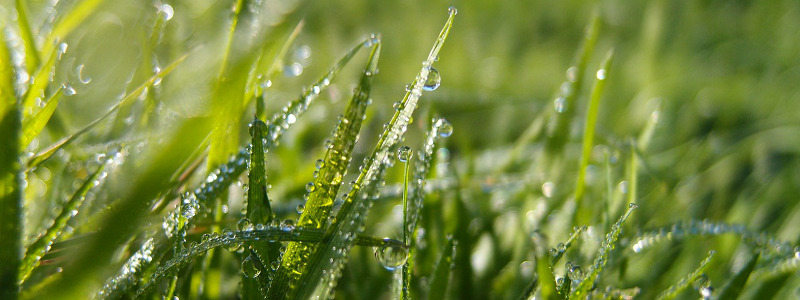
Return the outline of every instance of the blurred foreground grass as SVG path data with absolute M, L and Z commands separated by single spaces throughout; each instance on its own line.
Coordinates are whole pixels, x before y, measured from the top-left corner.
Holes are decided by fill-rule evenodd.
M 758 251 L 761 255 L 742 295 L 746 298 L 800 298 L 798 270 L 800 227 L 800 87 L 800 1 L 520 1 L 511 3 L 422 1 L 244 1 L 232 47 L 227 48 L 234 1 L 2 1 L 0 11 L 17 87 L 30 84 L 30 54 L 26 56 L 17 4 L 24 3 L 34 42 L 39 49 L 62 49 L 44 95 L 53 95 L 59 87 L 66 91 L 49 123 L 24 151 L 21 162 L 92 122 L 148 78 L 186 56 L 169 75 L 42 164 L 24 172 L 25 241 L 29 242 L 50 224 L 62 205 L 106 156 L 123 149 L 137 164 L 110 171 L 102 186 L 90 194 L 59 240 L 66 252 L 44 262 L 21 287 L 24 292 L 46 284 L 51 273 L 81 274 L 72 257 L 92 257 L 91 234 L 101 229 L 108 210 L 133 188 L 154 188 L 140 195 L 162 195 L 141 218 L 120 219 L 118 224 L 142 229 L 105 249 L 112 258 L 88 278 L 74 278 L 77 292 L 90 292 L 110 277 L 143 242 L 143 232 L 159 226 L 167 208 L 174 208 L 178 192 L 189 190 L 249 139 L 247 125 L 255 112 L 262 118 L 277 111 L 328 70 L 342 54 L 375 31 L 381 35 L 380 64 L 370 92 L 371 100 L 346 182 L 354 180 L 361 161 L 370 151 L 428 50 L 441 25 L 447 6 L 456 5 L 460 14 L 435 66 L 442 75 L 441 87 L 423 96 L 403 144 L 420 145 L 432 116 L 445 117 L 455 130 L 438 148 L 420 222 L 411 291 L 414 297 L 428 297 L 435 266 L 450 234 L 456 241 L 449 298 L 522 298 L 539 272 L 537 252 L 558 250 L 577 226 L 588 226 L 552 270 L 561 279 L 576 265 L 588 270 L 604 237 L 632 199 L 639 206 L 630 216 L 594 291 L 653 298 L 696 270 L 713 249 L 715 254 L 678 298 L 697 298 L 712 285 L 716 297 Z M 294 218 L 328 137 L 359 79 L 367 55 L 359 53 L 313 106 L 291 127 L 266 157 L 270 202 L 279 219 Z M 251 102 L 231 113 L 230 142 L 220 154 L 208 153 L 203 140 L 212 130 L 207 118 L 218 118 L 220 94 L 215 93 L 223 63 L 235 66 L 263 41 L 266 57 L 278 57 L 275 76 L 263 78 L 263 112 Z M 182 271 L 176 296 L 237 298 L 240 262 L 227 252 Z M 368 299 L 391 296 L 392 273 L 384 270 L 373 257 L 373 248 L 355 248 L 336 288 L 336 297 Z M 402 239 L 402 163 L 387 170 L 386 189 L 370 213 L 364 234 Z M 575 202 L 589 96 L 606 53 L 613 48 L 614 57 L 599 104 L 594 138 L 586 168 L 584 197 Z M 236 225 L 244 192 L 235 188 L 225 194 L 226 213 L 200 221 L 188 237 Z M 598 34 L 579 87 L 574 87 L 576 57 L 594 13 L 598 16 Z M 52 23 L 78 16 L 81 3 L 98 3 L 66 36 L 49 39 Z M 185 181 L 174 170 L 197 171 Z M 557 99 L 564 94 L 576 93 L 572 104 Z M 781 261 L 791 263 L 785 271 L 773 271 Z M 295 27 L 299 33 L 280 56 Z M 205 264 L 214 264 L 210 273 L 197 272 Z M 555 130 L 560 119 L 566 120 L 566 130 Z

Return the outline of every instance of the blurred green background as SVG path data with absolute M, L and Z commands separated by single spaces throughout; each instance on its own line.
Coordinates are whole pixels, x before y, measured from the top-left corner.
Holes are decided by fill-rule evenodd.
M 401 99 L 442 25 L 449 5 L 459 9 L 453 28 L 435 66 L 442 75 L 442 87 L 423 96 L 416 120 L 425 120 L 435 113 L 452 122 L 456 131 L 446 142 L 455 172 L 466 182 L 495 182 L 507 177 L 525 186 L 522 194 L 474 191 L 466 203 L 471 214 L 466 222 L 479 224 L 471 236 L 479 240 L 483 232 L 492 233 L 493 253 L 499 257 L 475 277 L 477 297 L 490 295 L 494 278 L 508 266 L 517 265 L 501 235 L 506 226 L 523 225 L 532 231 L 540 221 L 525 223 L 539 198 L 545 182 L 555 182 L 556 200 L 547 202 L 552 216 L 574 188 L 588 91 L 601 60 L 612 47 L 616 54 L 601 103 L 595 143 L 620 161 L 628 160 L 627 142 L 637 138 L 652 118 L 658 121 L 648 148 L 639 153 L 638 209 L 630 221 L 631 234 L 695 218 L 742 224 L 751 230 L 768 232 L 795 245 L 800 237 L 800 48 L 800 2 L 792 0 L 750 1 L 573 1 L 375 1 L 345 0 L 300 2 L 256 0 L 242 19 L 243 35 L 291 29 L 302 19 L 302 31 L 287 53 L 283 69 L 265 92 L 269 112 L 274 112 L 319 77 L 344 53 L 372 33 L 381 34 L 383 45 L 379 72 L 372 92 L 373 104 L 355 156 L 364 156 L 390 116 L 392 103 Z M 159 130 L 170 128 L 184 118 L 207 115 L 213 82 L 219 69 L 230 22 L 232 1 L 106 1 L 65 40 L 69 48 L 58 63 L 53 81 L 68 83 L 78 93 L 61 101 L 57 119 L 28 151 L 35 152 L 90 122 L 146 77 L 143 66 L 164 67 L 188 52 L 190 57 L 153 92 L 160 103 Z M 284 140 L 268 166 L 275 189 L 270 196 L 278 202 L 299 199 L 326 136 L 330 133 L 367 58 L 361 53 Z M 599 38 L 589 63 L 583 91 L 570 108 L 576 115 L 563 156 L 542 155 L 543 136 L 522 143 L 520 155 L 500 177 L 495 166 L 506 161 L 519 137 L 537 120 L 549 120 L 554 114 L 554 99 L 576 55 L 593 12 L 600 17 Z M 667 279 L 640 270 L 638 279 L 620 276 L 623 287 L 646 284 L 649 279 L 660 278 L 669 284 L 689 272 L 711 247 L 730 257 L 735 250 L 720 250 L 731 241 L 696 242 Z M 132 127 L 105 125 L 89 133 L 75 157 L 87 156 L 117 141 L 151 138 Z M 75 1 L 26 1 L 34 29 L 74 6 Z M 595 157 L 590 167 L 589 201 L 607 201 L 602 160 Z M 147 45 L 155 18 L 165 18 L 167 5 L 172 12 L 155 44 Z M 136 106 L 117 115 L 114 125 L 142 117 L 143 108 Z M 0 13 L 10 25 L 15 18 L 13 1 L 3 0 Z M 651 266 L 663 261 L 656 254 L 632 259 L 631 265 Z M 421 121 L 409 132 L 408 143 L 421 141 L 427 121 Z M 624 186 L 625 169 L 620 163 L 611 172 L 614 187 Z M 390 207 L 377 206 L 372 225 L 390 217 Z M 553 241 L 566 241 L 568 229 L 552 229 Z M 233 48 L 245 52 L 252 47 L 244 37 Z M 720 260 L 718 274 L 730 274 L 728 260 Z M 515 224 L 499 222 L 508 212 L 517 213 Z M 243 117 L 239 136 L 245 141 L 248 117 Z M 377 233 L 390 235 L 398 231 L 375 225 Z M 615 190 L 613 197 L 621 200 L 625 191 Z M 389 181 L 398 179 L 399 169 Z

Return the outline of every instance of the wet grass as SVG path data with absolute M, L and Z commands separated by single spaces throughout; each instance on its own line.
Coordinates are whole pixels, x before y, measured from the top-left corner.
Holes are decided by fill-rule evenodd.
M 800 10 L 791 0 L 767 4 L 646 2 L 625 5 L 605 1 L 586 6 L 576 1 L 495 5 L 472 3 L 449 9 L 442 3 L 429 3 L 424 11 L 391 3 L 336 1 L 315 4 L 262 1 L 121 3 L 85 1 L 3 1 L 1 7 L 0 91 L 0 299 L 306 299 L 310 298 L 397 299 L 691 299 L 797 298 L 800 225 L 797 108 L 800 50 L 792 35 L 800 25 L 792 15 Z

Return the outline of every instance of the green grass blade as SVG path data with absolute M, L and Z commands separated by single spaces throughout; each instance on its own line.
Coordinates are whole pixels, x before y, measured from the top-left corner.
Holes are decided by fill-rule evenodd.
M 555 120 L 548 129 L 548 137 L 547 146 L 550 153 L 558 153 L 569 139 L 569 134 L 570 124 L 575 112 L 574 108 L 577 102 L 578 96 L 581 94 L 586 66 L 594 50 L 599 32 L 600 22 L 600 18 L 598 13 L 594 13 L 586 29 L 582 46 L 577 55 L 575 64 L 567 72 L 567 79 L 562 85 L 555 101 L 556 110 Z
M 738 298 L 745 286 L 751 274 L 755 268 L 757 262 L 760 255 L 761 254 L 756 251 L 744 266 L 721 288 L 717 298 L 721 300 L 736 299 Z
M 582 204 L 585 191 L 585 185 L 586 171 L 591 158 L 591 152 L 593 145 L 598 113 L 600 108 L 600 100 L 603 94 L 610 66 L 613 60 L 613 50 L 610 50 L 600 68 L 597 72 L 595 84 L 592 90 L 584 126 L 584 132 L 582 152 L 578 173 L 578 177 L 575 190 L 575 199 L 577 208 L 579 212 L 586 209 Z
M 12 104 L 6 106 L 6 110 L 0 113 L 0 130 L 4 136 L 4 142 L 0 143 L 0 299 L 18 299 L 20 289 L 19 269 L 22 261 L 24 222 L 23 201 L 23 178 L 20 158 L 21 152 L 19 140 L 21 136 L 21 117 L 17 105 Z
M 88 191 L 99 183 L 98 179 L 103 172 L 108 162 L 108 159 L 99 166 L 95 172 L 90 175 L 68 201 L 63 206 L 60 213 L 54 220 L 53 224 L 35 241 L 27 248 L 20 271 L 20 279 L 24 281 L 38 264 L 41 258 L 49 249 L 52 244 L 58 237 L 61 233 L 70 219 L 75 216 Z
M 298 227 L 321 229 L 326 226 L 335 199 L 341 185 L 351 158 L 353 149 L 365 115 L 374 76 L 377 72 L 377 68 L 380 55 L 380 42 L 375 42 L 366 67 L 361 77 L 360 82 L 343 116 L 339 121 L 337 128 L 333 135 L 333 140 L 319 166 L 318 174 L 309 190 L 308 199 L 305 204 L 305 208 L 298 221 Z M 297 281 L 306 268 L 308 259 L 317 249 L 317 245 L 297 243 L 289 243 L 276 278 L 270 289 L 269 296 L 275 298 L 290 292 L 290 286 Z M 374 43 L 370 40 L 364 43 Z
M 637 208 L 636 204 L 630 203 L 628 209 L 612 227 L 611 232 L 607 234 L 605 239 L 602 243 L 600 248 L 588 273 L 585 278 L 581 281 L 578 287 L 571 293 L 570 298 L 573 299 L 581 299 L 587 296 L 588 294 L 608 260 L 608 256 L 610 252 L 615 246 L 622 228 L 622 226 L 635 208 Z
M 33 82 L 28 90 L 24 95 L 22 104 L 23 108 L 23 118 L 26 119 L 37 109 L 36 104 L 36 99 L 43 99 L 45 95 L 44 94 L 47 87 L 50 83 L 50 74 L 55 67 L 55 63 L 60 55 L 63 54 L 60 49 L 50 53 L 49 57 L 45 63 L 34 73 L 31 76 Z
M 563 245 L 559 245 L 555 248 L 551 248 L 550 253 L 551 251 L 551 256 L 550 265 L 552 266 L 556 265 L 565 254 L 566 252 L 579 237 L 582 232 L 586 230 L 587 226 L 583 226 L 577 227 L 575 229 L 568 239 Z
M 251 142 L 250 171 L 247 197 L 246 218 L 255 224 L 269 224 L 272 219 L 272 211 L 267 194 L 266 168 L 263 133 L 267 131 L 266 124 L 256 118 L 250 125 Z M 261 271 L 264 261 L 268 263 L 278 256 L 277 251 L 280 246 L 273 243 L 248 243 L 244 245 L 247 250 L 243 256 L 243 262 L 249 259 L 253 261 L 257 268 Z M 249 272 L 242 272 L 242 299 L 248 299 L 263 298 L 262 292 L 268 283 L 266 272 L 259 271 L 254 279 Z
M 545 253 L 537 254 L 536 265 L 536 274 L 535 285 L 538 286 L 538 292 L 542 299 L 553 300 L 562 298 L 558 292 L 554 274 L 550 262 L 549 256 Z M 535 290 L 536 286 L 532 289 Z
M 74 6 L 71 11 L 60 14 L 63 18 L 56 21 L 44 47 L 42 53 L 51 53 L 53 47 L 55 42 L 63 40 L 79 25 L 89 16 L 93 14 L 97 9 L 105 0 L 84 0 Z
M 685 289 L 690 285 L 701 277 L 702 277 L 704 272 L 715 253 L 714 251 L 710 251 L 708 255 L 700 264 L 698 268 L 658 295 L 657 299 L 661 300 L 672 299 L 678 296 L 679 293 Z
M 365 160 L 365 164 L 347 196 L 342 207 L 337 214 L 335 223 L 330 226 L 328 231 L 331 235 L 331 242 L 314 253 L 310 260 L 307 272 L 301 275 L 299 282 L 303 283 L 297 292 L 292 298 L 299 299 L 305 299 L 314 296 L 327 297 L 338 279 L 344 266 L 355 235 L 359 230 L 365 219 L 372 201 L 379 195 L 378 182 L 382 179 L 387 163 L 394 159 L 391 155 L 397 143 L 405 132 L 432 68 L 431 67 L 447 37 L 456 13 L 455 9 L 451 7 L 448 19 L 439 35 L 412 86 L 403 99 L 370 156 Z M 329 275 L 323 277 L 323 271 Z
M 23 134 L 21 142 L 21 145 L 24 150 L 30 143 L 41 131 L 50 119 L 57 107 L 63 93 L 63 88 L 59 88 L 47 101 L 44 107 L 38 111 L 31 117 L 23 121 Z
M 34 70 L 39 66 L 40 60 L 38 51 L 32 31 L 30 22 L 28 19 L 28 10 L 23 0 L 16 0 L 15 4 L 18 18 L 17 19 L 20 32 L 20 36 L 23 42 L 26 54 L 26 66 L 28 74 L 33 74 Z
M 0 112 L 5 112 L 15 104 L 17 100 L 16 98 L 14 86 L 14 66 L 11 58 L 11 54 L 7 45 L 5 31 L 0 29 Z M 4 25 L 1 22 L 0 25 Z
M 452 237 L 448 237 L 447 243 L 445 245 L 436 264 L 434 271 L 431 277 L 430 291 L 429 292 L 428 299 L 446 299 L 447 291 L 450 284 L 450 279 L 454 261 L 452 259 L 455 252 L 456 245 Z
M 185 55 L 180 58 L 162 70 L 158 73 L 154 75 L 132 92 L 127 95 L 105 113 L 94 121 L 84 127 L 73 134 L 60 140 L 54 144 L 30 158 L 28 162 L 28 168 L 30 169 L 34 168 L 48 159 L 57 151 L 66 146 L 77 138 L 91 129 L 113 113 L 122 106 L 132 101 L 135 101 L 139 95 L 143 92 L 145 88 L 153 84 L 156 80 L 161 79 L 167 75 L 177 67 L 182 62 L 186 59 L 187 55 Z

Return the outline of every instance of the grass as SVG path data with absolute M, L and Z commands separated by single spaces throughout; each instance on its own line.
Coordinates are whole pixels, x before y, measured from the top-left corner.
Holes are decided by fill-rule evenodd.
M 322 3 L 251 1 L 163 1 L 124 3 L 97 0 L 51 1 L 0 1 L 0 131 L 5 142 L 0 143 L 0 299 L 262 299 L 352 298 L 359 299 L 632 299 L 783 299 L 796 297 L 800 264 L 800 203 L 795 199 L 798 189 L 797 90 L 800 45 L 794 41 L 800 6 L 792 1 L 753 3 L 651 1 L 639 3 L 593 2 L 460 3 L 457 10 L 437 1 L 418 6 L 362 1 L 329 1 Z

